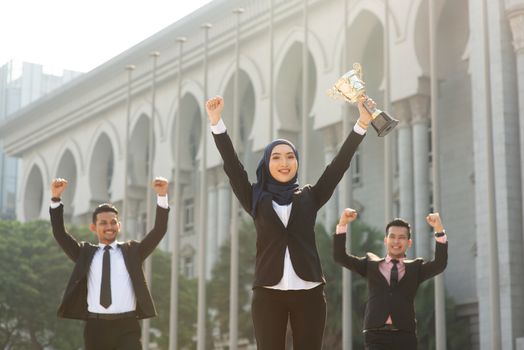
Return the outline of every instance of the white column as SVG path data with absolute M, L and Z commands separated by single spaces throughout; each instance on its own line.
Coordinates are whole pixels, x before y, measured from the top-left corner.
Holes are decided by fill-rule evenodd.
M 524 228 L 524 1 L 507 9 L 507 14 L 511 28 L 517 68 L 517 86 L 519 126 L 520 147 L 521 183 L 521 203 L 522 211 L 521 215 L 522 221 L 522 227 Z M 521 337 L 516 339 L 516 343 L 517 349 L 524 349 L 524 334 L 517 330 L 516 334 Z M 522 330 L 524 327 L 524 317 L 520 316 L 521 321 L 515 328 Z M 521 287 L 521 292 L 516 295 L 521 301 L 524 297 Z M 523 235 L 522 240 L 524 244 L 524 230 L 521 231 Z M 521 251 L 524 253 L 524 245 Z
M 520 138 L 521 176 L 521 183 L 524 184 L 524 3 L 519 6 L 515 6 L 507 10 L 509 20 L 511 27 L 513 38 L 513 46 L 515 51 L 517 68 L 518 96 L 518 107 Z M 522 186 L 522 190 L 523 212 L 522 211 L 523 226 L 524 228 L 524 186 Z
M 429 140 L 428 129 L 429 125 L 428 112 L 428 102 L 429 100 L 427 96 L 418 95 L 409 99 L 411 109 L 413 117 L 412 121 L 413 135 L 414 195 L 414 216 L 415 214 L 413 229 L 414 234 L 415 252 L 416 256 L 427 258 L 430 256 L 430 238 L 429 229 L 425 219 L 430 207 L 430 200 L 429 195 L 430 191 L 429 176 Z

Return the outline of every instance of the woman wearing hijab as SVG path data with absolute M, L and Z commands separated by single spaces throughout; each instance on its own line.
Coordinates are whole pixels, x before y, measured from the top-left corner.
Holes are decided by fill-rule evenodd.
M 252 315 L 258 350 L 284 350 L 287 325 L 289 318 L 293 336 L 293 348 L 299 350 L 321 350 L 326 316 L 326 305 L 324 291 L 325 280 L 322 271 L 316 245 L 314 228 L 318 210 L 328 201 L 350 164 L 351 159 L 361 141 L 372 118 L 363 106 L 359 104 L 360 117 L 353 130 L 345 141 L 337 155 L 326 168 L 315 185 L 299 186 L 297 179 L 299 164 L 299 154 L 291 142 L 281 139 L 271 142 L 265 149 L 256 171 L 257 182 L 252 185 L 234 149 L 221 116 L 224 105 L 223 97 L 217 96 L 207 101 L 206 108 L 215 142 L 224 162 L 224 169 L 230 181 L 234 193 L 243 207 L 253 218 L 257 233 L 255 273 L 255 280 L 253 284 Z M 374 106 L 374 101 L 368 100 L 369 106 Z

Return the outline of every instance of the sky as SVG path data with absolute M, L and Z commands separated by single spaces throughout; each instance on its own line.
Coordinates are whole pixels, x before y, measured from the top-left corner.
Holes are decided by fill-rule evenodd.
M 63 69 L 86 72 L 95 68 L 190 13 L 210 2 L 210 0 L 57 0 L 5 0 L 0 7 L 2 14 L 0 22 L 0 67 L 11 60 L 42 64 L 48 71 L 59 71 Z

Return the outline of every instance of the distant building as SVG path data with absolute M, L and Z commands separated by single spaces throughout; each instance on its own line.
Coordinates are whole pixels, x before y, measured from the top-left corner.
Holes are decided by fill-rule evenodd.
M 65 70 L 59 75 L 51 73 L 47 73 L 45 66 L 24 62 L 10 61 L 0 67 L 0 122 L 5 122 L 11 115 L 27 105 L 76 77 L 83 73 L 73 71 Z M 18 159 L 7 156 L 0 148 L 0 219 L 14 219 L 16 216 L 16 194 L 18 167 Z

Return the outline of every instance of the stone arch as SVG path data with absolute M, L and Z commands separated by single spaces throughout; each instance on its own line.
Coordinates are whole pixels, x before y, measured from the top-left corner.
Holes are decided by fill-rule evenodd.
M 142 101 L 132 112 L 130 118 L 130 126 L 129 124 L 130 136 L 132 130 L 135 130 L 136 125 L 144 115 L 151 119 L 151 103 Z M 167 136 L 163 119 L 161 114 L 157 106 L 155 106 L 155 125 L 154 130 L 155 136 L 159 137 L 161 141 Z M 157 99 L 158 102 L 158 96 Z
M 71 218 L 73 214 L 74 210 L 74 198 L 77 186 L 78 168 L 76 158 L 69 148 L 68 148 L 63 151 L 60 157 L 57 157 L 58 161 L 55 173 L 57 177 L 65 178 L 68 182 L 67 190 L 63 192 L 62 197 L 62 202 L 64 205 L 64 215 L 66 216 L 66 220 Z
M 94 140 L 89 160 L 89 185 L 91 193 L 91 200 L 97 202 L 109 202 L 111 198 L 111 194 L 113 189 L 113 176 L 115 165 L 115 157 L 114 146 L 109 135 L 105 132 L 100 132 Z
M 245 131 L 241 133 L 241 139 L 253 139 L 256 132 L 253 128 L 256 120 L 265 117 L 261 115 L 261 108 L 256 108 L 256 102 L 267 95 L 266 82 L 261 70 L 253 60 L 245 56 L 240 56 L 239 66 L 240 74 L 239 85 L 240 101 L 243 101 L 241 105 L 241 109 L 244 107 L 242 94 L 248 94 L 250 100 L 254 105 L 253 112 L 240 111 L 241 119 L 242 124 L 242 115 L 246 114 L 250 120 L 246 125 L 241 125 L 241 128 Z M 235 65 L 233 61 L 223 75 L 218 89 L 224 97 L 226 101 L 233 101 L 232 94 L 234 74 L 235 74 Z M 226 104 L 225 108 L 231 109 L 231 113 L 224 113 L 224 119 L 227 120 L 226 117 L 232 115 L 232 104 Z M 231 97 L 226 96 L 226 92 L 231 88 Z M 233 127 L 232 122 L 227 124 L 229 129 Z M 248 109 L 251 109 L 251 103 L 249 103 Z M 250 89 L 246 92 L 244 88 Z
M 304 98 L 302 90 L 302 73 L 303 69 L 302 62 L 303 41 L 295 41 L 290 45 L 277 66 L 276 73 L 275 90 L 276 120 L 280 122 L 279 133 L 282 137 L 290 138 L 296 144 L 298 140 L 298 133 L 301 129 L 302 99 Z M 307 97 L 308 102 L 307 109 L 309 114 L 312 109 L 316 93 L 317 73 L 315 62 L 310 50 L 309 51 L 308 67 L 309 73 L 309 86 L 314 87 L 308 89 L 308 93 Z
M 239 99 L 241 102 L 239 105 L 239 113 L 240 143 L 243 144 L 249 140 L 252 137 L 254 121 L 256 110 L 256 94 L 254 85 L 251 78 L 246 71 L 240 68 L 239 75 Z M 235 76 L 234 71 L 229 74 L 227 82 L 220 91 L 224 97 L 225 101 L 233 101 L 234 91 L 234 80 Z M 223 117 L 228 129 L 231 133 L 238 132 L 234 130 L 233 121 L 233 103 L 225 103 Z
M 128 151 L 129 161 L 129 177 L 130 185 L 133 186 L 143 187 L 147 186 L 148 181 L 149 157 L 149 149 L 150 145 L 149 138 L 150 116 L 143 114 L 136 119 L 130 132 L 129 147 Z M 153 160 L 154 158 L 154 149 L 153 151 Z
M 44 189 L 47 188 L 46 181 L 49 181 L 49 172 L 46 164 L 41 156 L 38 155 L 28 162 L 22 183 L 20 197 L 23 198 L 21 208 L 20 206 L 21 220 L 24 221 L 28 221 L 38 219 L 43 217 L 44 199 Z
M 384 5 L 380 2 L 361 1 L 355 4 L 351 9 L 351 11 L 348 17 L 348 28 L 356 28 L 355 23 L 363 13 L 371 13 L 384 27 Z M 334 54 L 332 56 L 334 68 L 339 68 L 341 73 L 350 70 L 352 67 L 347 67 L 344 61 L 343 51 L 345 46 L 344 43 L 344 26 L 343 22 L 336 36 L 336 46 Z M 401 23 L 392 10 L 389 14 L 390 24 L 390 28 L 393 32 L 390 38 L 392 46 L 394 42 L 405 40 L 406 33 L 407 29 L 401 27 Z M 359 30 L 357 35 L 349 30 L 350 52 L 358 52 L 362 51 L 362 44 L 365 44 L 359 38 L 363 32 Z M 352 64 L 351 57 L 348 58 L 350 66 Z M 369 29 L 363 28 L 364 32 L 370 31 Z
M 384 77 L 384 59 L 383 45 L 384 39 L 383 32 L 383 23 L 381 19 L 376 13 L 366 9 L 362 9 L 359 13 L 350 19 L 348 30 L 350 34 L 349 39 L 351 42 L 351 49 L 348 53 L 348 62 L 358 62 L 362 63 L 363 69 L 363 79 L 366 84 L 366 93 L 370 96 L 380 105 L 383 98 L 382 94 Z M 343 55 L 341 49 L 339 59 L 343 63 Z
M 181 154 L 180 165 L 182 169 L 190 171 L 195 167 L 201 145 L 202 129 L 202 110 L 200 100 L 191 92 L 186 90 L 181 97 L 181 104 L 178 109 L 181 119 L 179 124 L 182 131 L 180 140 Z M 171 139 L 171 147 L 175 155 L 176 139 L 174 135 Z M 172 134 L 175 135 L 174 123 L 172 129 Z
M 85 163 L 83 155 L 80 147 L 77 141 L 73 139 L 69 138 L 63 144 L 60 148 L 60 152 L 57 152 L 60 156 L 56 158 L 54 169 L 57 170 L 53 173 L 57 176 L 63 177 L 58 172 L 58 161 L 61 160 L 65 152 L 69 151 L 72 155 L 77 166 L 77 170 L 78 174 L 83 174 L 85 170 Z
M 467 17 L 469 13 L 467 2 L 445 0 L 441 0 L 437 2 L 436 14 L 437 20 L 436 40 L 437 54 L 437 75 L 441 78 L 454 75 L 457 67 L 463 61 L 464 53 L 467 47 L 469 38 L 469 21 Z M 417 59 L 424 73 L 429 75 L 430 56 L 429 43 L 428 5 L 426 1 L 421 1 L 418 5 L 413 31 L 413 37 L 414 47 Z M 438 49 L 445 48 L 445 50 Z
M 99 139 L 102 135 L 106 135 L 109 139 L 111 143 L 111 146 L 115 155 L 115 158 L 123 159 L 124 153 L 124 147 L 125 129 L 119 130 L 114 124 L 109 121 L 103 121 L 96 129 L 92 136 L 91 141 L 88 147 L 88 151 L 86 159 L 88 163 L 91 158 L 92 160 L 93 153 Z
M 325 49 L 322 44 L 321 40 L 314 32 L 308 31 L 308 47 L 311 55 L 317 67 L 320 67 L 319 71 L 324 72 L 330 70 L 330 59 Z M 277 67 L 277 72 L 285 58 L 288 51 L 296 42 L 303 43 L 304 37 L 304 31 L 302 27 L 293 27 L 287 34 L 282 43 L 275 51 L 277 54 L 275 58 L 275 67 Z

